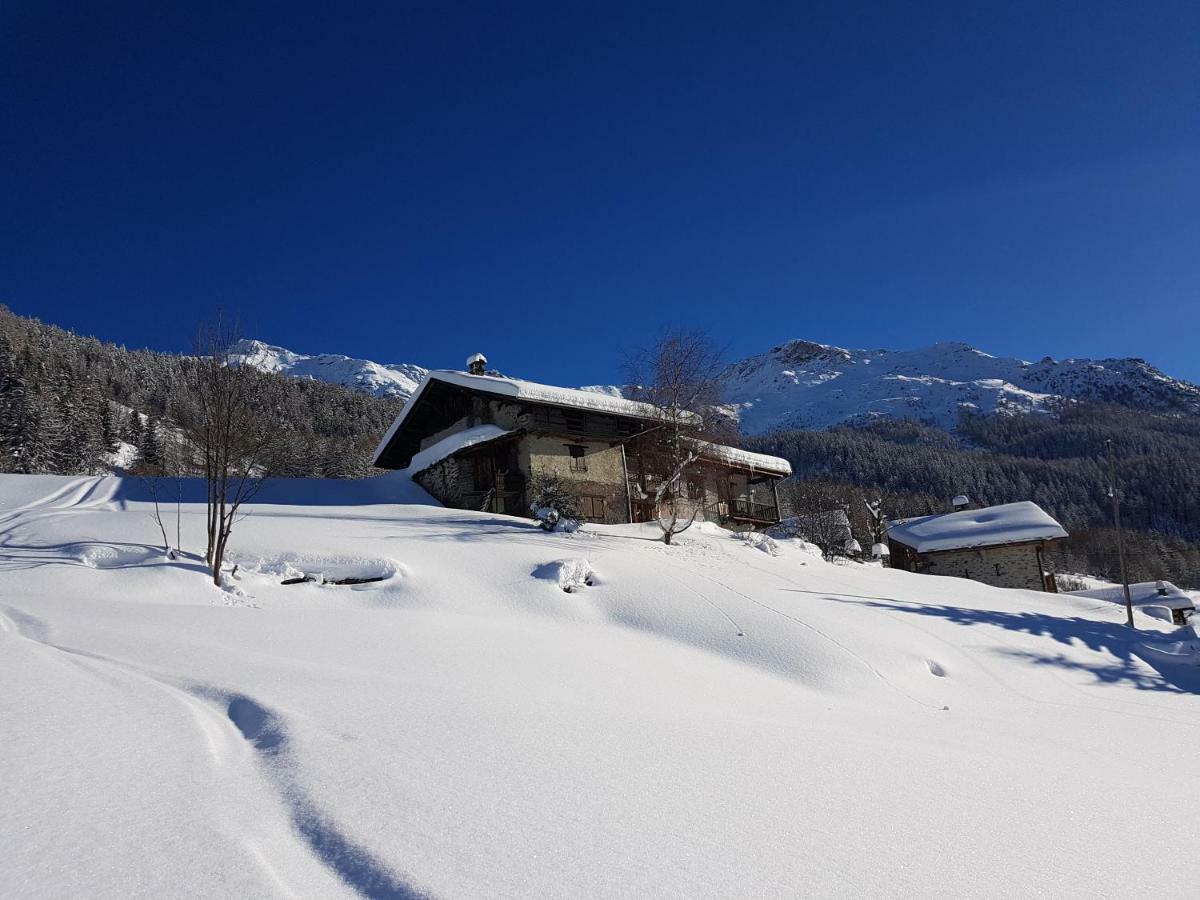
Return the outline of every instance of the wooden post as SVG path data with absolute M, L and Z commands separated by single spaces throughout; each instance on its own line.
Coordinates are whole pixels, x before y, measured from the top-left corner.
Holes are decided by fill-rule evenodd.
M 632 502 L 626 453 L 625 444 L 621 443 L 620 445 L 625 491 L 627 503 L 627 523 L 633 524 Z
M 1129 627 L 1134 628 L 1134 622 L 1130 591 L 1127 573 L 1120 520 L 1120 508 L 1117 487 L 1116 467 L 1112 440 L 1108 439 L 1106 443 L 1109 468 L 1109 495 L 1112 501 L 1114 525 L 1116 532 L 1119 563 L 1127 614 L 1127 623 Z

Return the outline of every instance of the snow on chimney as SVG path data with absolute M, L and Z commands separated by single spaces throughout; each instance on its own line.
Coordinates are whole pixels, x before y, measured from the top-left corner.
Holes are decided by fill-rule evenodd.
M 467 370 L 470 375 L 484 375 L 486 370 L 487 360 L 485 356 L 481 353 L 474 353 L 466 360 Z
M 970 499 L 964 494 L 959 494 L 951 501 L 953 510 L 958 511 L 966 509 L 970 506 Z

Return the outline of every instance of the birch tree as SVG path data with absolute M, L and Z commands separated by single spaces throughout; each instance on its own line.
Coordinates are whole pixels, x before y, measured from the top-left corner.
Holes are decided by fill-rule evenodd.
M 626 363 L 630 397 L 655 408 L 660 424 L 650 427 L 638 439 L 637 450 L 655 484 L 642 486 L 643 492 L 652 485 L 655 514 L 666 544 L 671 544 L 673 536 L 687 529 L 696 519 L 702 508 L 696 499 L 688 496 L 685 476 L 701 457 L 704 445 L 711 442 L 728 442 L 736 433 L 732 418 L 721 408 L 721 373 L 724 368 L 721 355 L 708 335 L 702 332 L 677 330 L 664 333 L 653 345 L 635 350 Z

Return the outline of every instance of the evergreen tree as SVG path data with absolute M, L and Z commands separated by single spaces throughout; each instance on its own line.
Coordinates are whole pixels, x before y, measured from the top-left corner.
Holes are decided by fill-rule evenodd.
M 163 458 L 157 427 L 153 419 L 148 418 L 141 436 L 142 440 L 138 447 L 141 464 L 148 469 L 157 469 L 161 467 Z

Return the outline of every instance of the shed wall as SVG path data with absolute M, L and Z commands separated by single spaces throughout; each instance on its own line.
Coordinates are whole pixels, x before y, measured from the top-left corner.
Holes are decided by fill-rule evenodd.
M 917 570 L 930 574 L 963 577 L 983 583 L 1006 588 L 1021 588 L 1042 591 L 1045 587 L 1041 569 L 1039 565 L 1036 545 L 1026 544 L 1015 546 L 1002 546 L 922 554 L 918 556 Z

